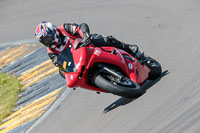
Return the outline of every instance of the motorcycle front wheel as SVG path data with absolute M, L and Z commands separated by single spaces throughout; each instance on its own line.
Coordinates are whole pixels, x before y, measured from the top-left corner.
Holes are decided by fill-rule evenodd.
M 128 98 L 136 98 L 140 96 L 141 94 L 142 96 L 142 90 L 139 85 L 130 79 L 125 77 L 124 78 L 120 80 L 116 78 L 111 75 L 104 75 L 98 74 L 95 79 L 94 82 L 95 80 L 95 85 L 100 88 L 106 91 L 115 95 L 116 95 Z

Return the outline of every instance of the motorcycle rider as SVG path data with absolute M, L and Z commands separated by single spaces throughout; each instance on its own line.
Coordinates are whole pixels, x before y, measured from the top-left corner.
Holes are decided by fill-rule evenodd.
M 47 51 L 48 55 L 53 62 L 53 64 L 57 66 L 57 56 L 66 48 L 71 44 L 72 46 L 73 44 L 75 39 L 78 38 L 82 38 L 83 40 L 83 46 L 85 46 L 91 42 L 91 43 L 97 47 L 108 46 L 110 46 L 118 48 L 123 50 L 127 52 L 133 56 L 135 56 L 138 51 L 138 47 L 139 46 L 135 45 L 126 44 L 118 40 L 112 36 L 108 36 L 104 37 L 102 35 L 96 34 L 90 34 L 90 31 L 88 26 L 85 22 L 79 25 L 75 23 L 65 23 L 58 27 L 49 22 L 44 21 L 38 25 L 35 31 L 35 36 L 37 40 L 47 47 Z

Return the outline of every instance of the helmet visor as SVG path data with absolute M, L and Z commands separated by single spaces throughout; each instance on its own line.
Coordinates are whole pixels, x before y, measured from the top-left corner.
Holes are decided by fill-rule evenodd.
M 42 40 L 45 45 L 49 47 L 54 43 L 54 37 L 52 36 L 47 36 L 42 39 Z
M 52 32 L 54 31 L 49 31 L 47 35 L 46 36 L 41 38 L 41 41 L 45 46 L 50 47 L 52 46 L 50 45 L 53 45 L 55 41 L 56 37 L 56 33 Z

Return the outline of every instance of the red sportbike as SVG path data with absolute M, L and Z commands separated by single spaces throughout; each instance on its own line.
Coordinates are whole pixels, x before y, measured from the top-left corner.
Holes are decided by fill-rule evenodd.
M 61 74 L 66 80 L 67 85 L 71 88 L 75 88 L 79 87 L 98 92 L 105 92 L 124 97 L 130 98 L 139 97 L 143 92 L 141 85 L 142 86 L 146 80 L 153 80 L 159 77 L 162 71 L 161 66 L 157 61 L 145 55 L 142 59 L 138 60 L 126 52 L 120 49 L 113 47 L 94 47 L 91 43 L 86 47 L 80 47 L 81 43 L 81 39 L 76 39 L 74 44 L 65 49 L 58 57 L 58 65 L 60 69 Z

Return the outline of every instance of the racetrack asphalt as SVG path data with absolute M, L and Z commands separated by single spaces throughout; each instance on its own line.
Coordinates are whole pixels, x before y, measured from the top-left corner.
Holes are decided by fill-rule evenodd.
M 0 0 L 0 43 L 4 43 L 19 40 L 23 40 L 34 39 L 34 34 L 35 28 L 40 22 L 45 20 L 52 22 L 58 26 L 65 22 L 74 23 L 80 23 L 84 22 L 88 24 L 92 33 L 99 33 L 105 35 L 113 35 L 124 42 L 137 44 L 147 54 L 159 61 L 163 67 L 163 71 L 168 71 L 170 72 L 153 83 L 146 93 L 137 99 L 133 100 L 122 98 L 109 94 L 102 93 L 98 96 L 95 92 L 84 90 L 79 88 L 75 91 L 71 91 L 54 111 L 38 125 L 34 127 L 31 133 L 78 133 L 82 132 L 87 133 L 147 133 L 184 133 L 199 133 L 200 129 L 200 70 L 199 72 L 200 64 L 199 58 L 200 42 L 199 34 L 200 20 L 200 1 L 196 0 L 161 0 L 133 0 L 125 0 L 121 1 L 117 0 L 79 0 L 75 1 L 63 0 L 58 1 L 50 0 L 45 0 L 41 1 L 37 0 L 32 1 L 24 0 Z M 6 47 L 0 44 L 0 48 Z

